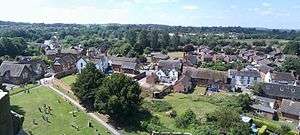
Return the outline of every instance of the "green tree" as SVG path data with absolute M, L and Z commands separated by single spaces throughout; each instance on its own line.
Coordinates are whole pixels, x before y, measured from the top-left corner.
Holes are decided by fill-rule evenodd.
M 137 40 L 137 33 L 133 30 L 131 30 L 127 32 L 125 38 L 128 43 L 133 46 L 134 45 L 136 44 Z
M 263 96 L 264 94 L 263 90 L 264 84 L 262 83 L 257 83 L 252 86 L 252 91 L 254 95 Z
M 176 117 L 175 122 L 176 126 L 181 128 L 185 128 L 189 126 L 190 124 L 195 123 L 196 119 L 196 114 L 190 109 L 189 109 L 185 111 L 184 114 L 178 117 Z
M 283 63 L 281 67 L 281 68 L 283 71 L 288 72 L 295 71 L 297 75 L 300 75 L 300 58 L 288 57 Z
M 283 124 L 279 126 L 281 127 L 280 128 L 278 132 L 283 135 L 286 135 L 290 132 L 288 131 L 291 131 L 291 127 L 289 125 Z
M 140 54 L 143 54 L 143 50 L 144 48 L 149 46 L 150 45 L 149 43 L 148 36 L 148 32 L 146 30 L 142 30 L 142 32 L 141 30 L 138 37 L 138 41 L 134 46 L 135 51 Z
M 162 48 L 166 49 L 166 48 L 170 46 L 170 37 L 168 32 L 163 32 L 162 34 L 161 47 Z
M 171 48 L 168 49 L 172 50 L 176 50 L 178 47 L 179 46 L 181 45 L 180 38 L 179 34 L 177 33 L 176 32 L 172 38 L 171 43 Z
M 158 38 L 158 32 L 154 30 L 150 32 L 150 45 L 152 49 L 156 51 L 160 49 L 159 42 L 158 44 L 158 40 L 159 36 Z
M 105 76 L 97 69 L 93 63 L 88 63 L 86 66 L 78 76 L 75 82 L 71 87 L 71 88 L 74 93 L 78 98 L 83 106 L 88 109 L 93 109 L 93 107 L 95 99 L 95 93 L 99 87 L 102 83 L 102 81 Z
M 146 47 L 144 50 L 144 53 L 148 56 L 150 53 L 151 55 L 151 51 L 150 47 Z
M 107 114 L 114 120 L 119 122 L 122 123 L 132 122 L 131 120 L 138 111 L 140 107 L 142 98 L 140 97 L 141 91 L 141 89 L 138 83 L 132 79 L 122 74 L 114 74 L 104 79 L 102 86 L 99 88 L 96 94 L 95 106 L 99 112 Z
M 285 54 L 298 55 L 300 55 L 300 42 L 298 41 L 290 41 L 292 42 L 288 42 L 285 47 L 283 51 Z

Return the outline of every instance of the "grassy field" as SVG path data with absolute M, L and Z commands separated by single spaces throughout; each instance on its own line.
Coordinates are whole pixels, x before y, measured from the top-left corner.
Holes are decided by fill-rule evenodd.
M 178 58 L 183 58 L 183 53 L 185 52 L 170 52 L 169 51 L 168 56 L 173 59 Z
M 199 119 L 204 117 L 206 113 L 212 112 L 218 108 L 218 106 L 210 103 L 203 100 L 198 100 L 198 98 L 204 98 L 206 97 L 202 96 L 199 95 L 201 88 L 194 90 L 194 93 L 190 94 L 173 93 L 165 97 L 163 100 L 166 101 L 171 104 L 172 108 L 173 111 L 174 109 L 177 113 L 177 115 L 179 115 L 183 114 L 186 110 L 190 109 L 194 111 Z M 175 124 L 175 119 L 170 117 L 166 115 L 166 112 L 152 112 L 152 114 L 159 117 L 163 125 L 167 127 L 167 128 L 177 132 L 188 132 L 192 133 L 194 131 L 190 128 L 182 129 L 176 127 Z
M 60 79 L 66 84 L 70 86 L 71 86 L 71 83 L 72 85 L 75 81 L 77 77 L 76 75 L 71 75 L 67 76 Z
M 24 115 L 25 119 L 23 127 L 26 132 L 30 132 L 35 135 L 84 135 L 95 135 L 99 134 L 103 135 L 108 134 L 106 129 L 96 122 L 92 120 L 82 111 L 78 111 L 76 107 L 67 102 L 63 99 L 47 88 L 40 86 L 42 87 L 37 87 L 30 90 L 30 93 L 26 93 L 22 92 L 11 96 L 11 104 L 13 109 L 20 113 Z M 45 109 L 43 108 L 44 104 L 51 107 L 52 111 L 52 115 L 45 113 Z M 48 116 L 50 123 L 43 120 L 42 116 Z M 93 128 L 87 126 L 89 121 L 92 123 Z M 76 126 L 79 130 L 75 129 L 72 125 Z M 75 112 L 75 118 L 72 113 L 72 112 Z M 38 109 L 41 108 L 42 112 Z

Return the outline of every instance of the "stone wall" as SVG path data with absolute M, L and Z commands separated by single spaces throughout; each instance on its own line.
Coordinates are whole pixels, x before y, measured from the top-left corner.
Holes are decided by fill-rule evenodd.
M 9 95 L 7 92 L 2 92 L 0 89 L 0 135 L 13 135 L 13 126 L 11 114 L 10 110 L 10 106 Z

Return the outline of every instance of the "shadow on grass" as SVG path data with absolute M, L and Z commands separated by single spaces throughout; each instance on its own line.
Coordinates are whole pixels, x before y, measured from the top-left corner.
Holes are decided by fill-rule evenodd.
M 109 119 L 109 124 L 110 122 L 113 126 L 117 127 L 118 131 L 120 129 L 126 131 L 124 132 L 132 133 L 143 132 L 147 132 L 141 126 L 141 122 L 150 120 L 152 117 L 151 113 L 146 109 L 141 109 L 140 111 L 135 113 L 130 116 L 127 117 L 126 121 L 122 122 L 115 120 Z
M 17 105 L 11 105 L 11 110 L 19 114 L 24 116 L 26 112 L 22 109 L 23 108 Z

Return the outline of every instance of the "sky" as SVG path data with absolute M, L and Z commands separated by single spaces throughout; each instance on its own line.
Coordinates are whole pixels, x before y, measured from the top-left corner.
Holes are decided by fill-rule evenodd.
M 0 0 L 0 20 L 5 21 L 30 22 L 33 23 L 67 23 L 90 24 L 118 23 L 125 24 L 159 24 L 189 26 L 231 26 L 254 27 L 260 27 L 282 29 L 300 29 L 300 0 Z

